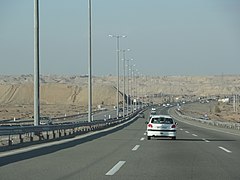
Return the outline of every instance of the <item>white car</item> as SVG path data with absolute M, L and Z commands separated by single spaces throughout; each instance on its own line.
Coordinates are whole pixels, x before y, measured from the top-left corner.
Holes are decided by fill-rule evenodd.
M 150 119 L 148 123 L 147 124 L 147 139 L 150 140 L 152 136 L 153 137 L 169 137 L 173 139 L 176 139 L 177 122 L 176 124 L 174 120 L 173 120 L 171 116 L 165 115 L 153 115 Z
M 156 113 L 156 108 L 152 108 L 150 113 L 151 115 L 155 115 Z
M 49 117 L 40 117 L 40 125 L 52 125 L 53 123 L 51 118 Z
M 156 111 L 156 108 L 152 108 L 151 111 Z

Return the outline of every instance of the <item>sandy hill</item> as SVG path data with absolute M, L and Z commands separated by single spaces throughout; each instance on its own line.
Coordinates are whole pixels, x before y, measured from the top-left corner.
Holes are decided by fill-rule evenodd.
M 81 87 L 75 85 L 71 85 L 58 83 L 42 83 L 40 89 L 40 100 L 41 104 L 78 104 L 87 105 L 88 101 L 88 87 L 85 85 Z M 22 105 L 33 104 L 33 96 L 34 98 L 33 89 L 33 83 L 27 83 L 23 84 L 0 85 L 0 104 L 13 104 Z M 113 86 L 97 84 L 93 86 L 93 105 L 103 104 L 107 104 L 109 105 L 114 104 L 116 95 L 116 91 Z
M 160 101 L 154 97 L 159 94 L 166 95 L 185 96 L 183 95 L 195 96 L 228 95 L 239 94 L 240 90 L 240 75 L 221 75 L 219 76 L 161 76 L 157 77 L 145 76 L 138 76 L 133 79 L 129 78 L 129 94 L 136 94 L 140 97 L 145 97 L 145 101 Z M 45 76 L 41 76 L 40 82 L 41 86 L 40 91 L 41 113 L 53 116 L 59 116 L 65 114 L 75 114 L 87 110 L 88 98 L 88 78 L 85 76 L 69 76 L 47 75 Z M 31 117 L 33 113 L 33 75 L 7 76 L 2 75 L 0 78 L 0 119 L 6 119 L 14 117 Z M 104 76 L 102 77 L 93 77 L 93 104 L 94 108 L 101 103 L 106 106 L 113 107 L 116 103 L 116 84 L 117 78 L 113 76 Z M 123 91 L 123 78 L 120 76 L 120 91 Z M 128 84 L 126 78 L 126 93 L 128 93 Z M 120 100 L 122 100 L 122 96 L 120 96 Z

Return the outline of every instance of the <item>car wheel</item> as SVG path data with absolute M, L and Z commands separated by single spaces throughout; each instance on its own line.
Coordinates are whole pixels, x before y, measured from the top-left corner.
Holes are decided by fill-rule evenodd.
M 149 136 L 147 136 L 147 140 L 151 140 L 151 137 Z

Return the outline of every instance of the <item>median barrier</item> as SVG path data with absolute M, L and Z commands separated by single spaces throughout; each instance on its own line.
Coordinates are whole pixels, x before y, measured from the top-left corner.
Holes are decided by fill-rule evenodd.
M 18 126 L 14 127 L 1 127 L 0 132 L 0 140 L 1 144 L 0 147 L 10 146 L 13 147 L 13 146 L 17 148 L 20 144 L 21 147 L 24 144 L 33 144 L 36 142 L 46 142 L 64 138 L 70 138 L 76 135 L 80 135 L 91 131 L 95 131 L 111 127 L 116 125 L 127 121 L 135 117 L 137 117 L 137 114 L 142 110 L 139 110 L 131 114 L 127 117 L 123 118 L 113 118 L 106 120 L 98 120 L 90 122 L 76 122 L 71 124 L 51 125 L 28 126 L 22 127 Z M 4 148 L 0 148 L 0 151 L 4 150 Z

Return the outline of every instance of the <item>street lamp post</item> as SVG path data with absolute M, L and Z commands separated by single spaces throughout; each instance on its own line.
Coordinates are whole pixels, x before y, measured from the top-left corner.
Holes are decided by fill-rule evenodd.
M 127 63 L 128 71 L 128 78 L 127 82 L 128 88 L 128 92 L 127 105 L 127 111 L 129 114 L 129 105 L 131 105 L 131 101 L 129 100 L 131 100 L 130 93 L 130 89 L 131 91 L 129 84 L 129 76 L 130 68 L 131 68 L 129 64 L 129 62 L 130 60 L 133 61 L 133 59 L 127 60 L 128 64 Z M 130 75 L 131 77 L 131 74 Z
M 92 11 L 91 0 L 88 0 L 88 5 L 89 21 L 89 46 L 88 51 L 89 55 L 88 66 L 88 122 L 91 122 L 92 120 Z
M 127 116 L 129 113 L 129 100 L 130 96 L 129 83 L 129 70 L 130 72 L 129 68 L 130 70 L 129 61 L 131 60 L 128 59 L 126 59 L 127 63 L 126 67 L 127 65 Z M 130 59 L 132 60 L 134 59 Z
M 128 50 L 122 50 L 123 54 L 123 60 L 122 58 L 123 62 L 123 116 L 124 118 L 126 113 L 125 112 L 125 93 L 126 95 L 125 88 L 125 73 L 126 59 L 126 53 L 125 55 L 126 51 L 130 51 L 130 49 L 126 49 Z
M 135 96 L 134 102 L 135 100 L 134 107 L 135 111 L 137 108 L 137 74 L 138 70 L 136 68 L 134 75 L 135 77 L 134 78 L 135 80 L 134 85 L 135 83 L 134 87 L 135 85 L 134 98 Z
M 40 104 L 39 99 L 40 95 L 39 88 L 39 2 L 40 1 L 36 0 L 34 2 L 34 126 L 38 126 L 39 124 L 40 109 L 39 104 Z
M 139 74 L 139 70 L 136 69 L 136 73 L 135 76 L 136 74 L 135 81 L 136 86 L 135 84 L 135 86 L 136 90 L 135 88 L 136 94 L 136 101 L 135 108 L 138 109 L 139 108 L 139 104 L 138 100 L 139 102 L 139 97 L 138 86 L 138 82 Z
M 125 116 L 125 50 L 123 50 L 123 119 Z
M 137 74 L 138 70 L 136 69 L 135 68 L 134 77 L 134 110 L 138 109 L 137 108 Z
M 131 99 L 130 97 L 131 112 L 133 113 L 133 101 L 132 96 L 134 99 L 133 92 L 133 84 L 134 86 L 133 81 L 133 74 L 134 72 L 133 67 L 136 65 L 134 64 L 130 66 L 132 67 L 129 69 L 131 73 L 130 76 L 131 74 L 131 84 L 129 85 L 131 85 L 130 89 L 131 93 L 130 92 L 131 96 L 130 94 Z
M 120 50 L 120 38 L 124 38 L 127 36 L 123 35 L 109 35 L 109 37 L 112 37 L 116 38 L 116 42 L 117 46 L 116 49 L 117 47 L 117 67 L 116 65 L 117 73 L 117 90 L 116 97 L 117 109 L 116 108 L 117 115 L 116 113 L 118 119 L 119 117 L 119 66 Z

